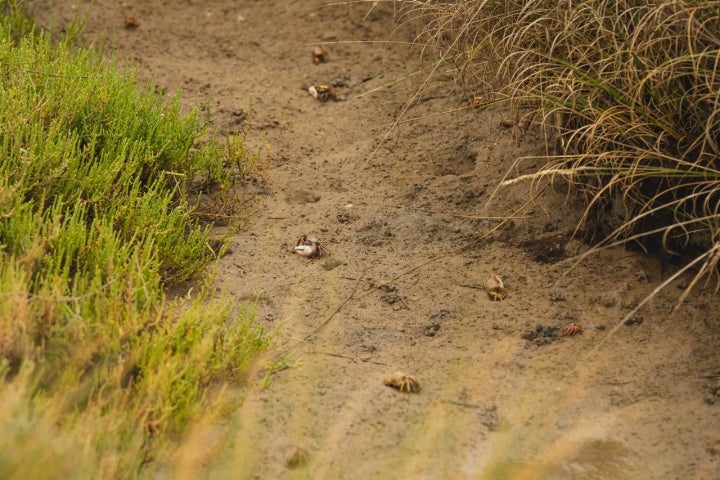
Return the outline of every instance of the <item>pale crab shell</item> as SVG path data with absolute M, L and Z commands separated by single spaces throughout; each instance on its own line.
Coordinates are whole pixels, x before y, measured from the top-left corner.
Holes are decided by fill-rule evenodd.
M 493 274 L 485 280 L 484 287 L 487 292 L 496 292 L 504 289 L 504 285 L 501 279 L 497 275 Z
M 507 294 L 503 283 L 499 276 L 493 274 L 485 280 L 484 285 L 485 290 L 492 300 L 497 301 L 501 301 L 507 299 Z
M 320 248 L 319 240 L 315 237 L 311 235 L 301 237 L 297 244 L 293 249 L 294 252 L 302 256 L 307 257 L 313 257 L 318 255 Z
M 319 245 L 315 242 L 310 245 L 299 245 L 293 248 L 294 253 L 298 254 L 305 257 L 313 257 L 316 253 Z
M 312 48 L 311 52 L 314 64 L 316 65 L 327 62 L 328 58 L 327 52 L 321 45 L 317 45 Z
M 415 393 L 419 392 L 421 388 L 419 382 L 416 378 L 401 371 L 397 371 L 385 379 L 383 383 L 387 386 L 400 390 L 402 392 Z
M 318 94 L 317 90 L 315 86 L 310 86 L 308 89 L 309 94 L 315 98 L 317 99 L 318 98 Z

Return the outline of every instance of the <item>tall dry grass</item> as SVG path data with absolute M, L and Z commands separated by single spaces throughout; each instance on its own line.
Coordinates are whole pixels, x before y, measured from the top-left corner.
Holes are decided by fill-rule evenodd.
M 587 205 L 581 228 L 597 242 L 596 248 L 629 242 L 651 250 L 661 248 L 686 260 L 684 269 L 695 268 L 695 281 L 707 274 L 716 274 L 720 248 L 720 21 L 720 1 L 669 1 L 623 0 L 615 2 L 587 2 L 530 0 L 438 1 L 404 1 L 398 21 L 420 25 L 417 40 L 456 64 L 466 87 L 506 99 L 519 118 L 536 118 L 552 136 L 543 168 L 521 179 L 536 182 L 565 178 Z

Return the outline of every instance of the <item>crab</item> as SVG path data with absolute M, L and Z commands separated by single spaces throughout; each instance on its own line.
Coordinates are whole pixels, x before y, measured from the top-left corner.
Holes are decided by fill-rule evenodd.
M 316 258 L 330 253 L 323 245 L 322 246 L 316 237 L 309 235 L 304 235 L 298 238 L 296 245 L 293 249 L 293 252 L 299 255 L 310 258 Z
M 129 29 L 135 29 L 140 26 L 140 22 L 138 18 L 131 16 L 125 18 L 123 24 L 124 28 Z
M 572 336 L 574 335 L 583 333 L 583 329 L 582 328 L 579 324 L 575 323 L 570 323 L 563 327 L 563 329 L 561 335 L 564 336 Z
M 484 283 L 484 287 L 492 301 L 501 301 L 507 299 L 507 293 L 505 289 L 504 285 L 501 278 L 494 274 L 488 277 Z
M 308 87 L 308 91 L 313 97 L 322 102 L 325 102 L 329 100 L 338 101 L 341 99 L 338 93 L 335 89 L 328 85 L 323 84 L 319 84 Z
M 415 377 L 408 375 L 400 371 L 397 371 L 390 376 L 384 379 L 384 385 L 397 389 L 401 392 L 416 393 L 420 391 L 420 383 Z
M 313 62 L 316 66 L 321 63 L 326 63 L 328 60 L 328 54 L 324 47 L 320 45 L 315 45 L 311 51 Z

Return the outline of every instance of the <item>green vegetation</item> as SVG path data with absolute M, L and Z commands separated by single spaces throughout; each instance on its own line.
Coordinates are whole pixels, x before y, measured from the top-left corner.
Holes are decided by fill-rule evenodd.
M 467 88 L 479 97 L 507 100 L 522 124 L 537 119 L 551 136 L 545 165 L 538 173 L 524 177 L 537 183 L 563 178 L 581 194 L 587 208 L 582 229 L 602 247 L 627 242 L 652 250 L 660 247 L 688 259 L 685 268 L 697 268 L 696 281 L 704 275 L 716 275 L 720 248 L 720 77 L 718 73 L 720 61 L 720 2 L 692 0 L 665 2 L 641 0 L 605 2 L 466 0 L 451 2 L 430 0 L 404 2 L 400 22 L 420 22 L 419 43 L 437 45 L 442 59 L 454 61 Z
M 200 141 L 205 126 L 197 111 L 181 114 L 178 97 L 167 106 L 152 85 L 140 87 L 133 77 L 91 51 L 71 46 L 71 37 L 54 44 L 19 13 L 15 2 L 0 2 L 0 191 L 0 424 L 0 478 L 124 478 L 138 476 L 149 461 L 170 457 L 175 441 L 193 422 L 221 411 L 232 399 L 222 393 L 222 382 L 242 380 L 254 356 L 268 344 L 249 306 L 238 308 L 223 300 L 211 300 L 204 289 L 193 299 L 170 300 L 164 293 L 167 286 L 198 277 L 216 256 L 207 227 L 201 225 L 196 205 L 199 193 L 213 189 L 223 191 L 235 178 L 251 174 L 260 157 L 248 153 L 241 138 Z

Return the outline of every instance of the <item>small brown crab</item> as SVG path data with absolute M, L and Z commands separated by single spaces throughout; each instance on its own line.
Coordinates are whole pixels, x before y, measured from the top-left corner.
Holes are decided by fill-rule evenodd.
M 488 277 L 484 283 L 484 287 L 490 298 L 494 301 L 501 301 L 507 299 L 507 293 L 505 289 L 504 285 L 501 278 L 494 274 Z
M 316 66 L 321 63 L 326 63 L 328 60 L 328 54 L 325 48 L 320 45 L 315 45 L 311 51 L 313 62 Z
M 302 235 L 297 241 L 296 245 L 293 249 L 293 252 L 299 255 L 310 258 L 316 258 L 330 253 L 323 245 L 322 246 L 316 237 L 309 235 Z
M 572 336 L 577 334 L 581 334 L 583 331 L 582 327 L 579 324 L 575 323 L 568 323 L 563 329 L 561 335 L 564 336 Z
M 125 17 L 123 24 L 124 28 L 129 29 L 135 29 L 140 26 L 140 22 L 138 18 L 137 17 L 129 16 L 130 17 Z
M 338 101 L 341 99 L 338 93 L 335 89 L 328 85 L 323 84 L 319 84 L 308 87 L 308 91 L 313 97 L 322 102 L 325 102 L 329 100 Z
M 400 371 L 397 371 L 390 376 L 384 379 L 384 385 L 397 389 L 401 392 L 416 393 L 420 391 L 420 383 L 414 376 L 407 375 Z

